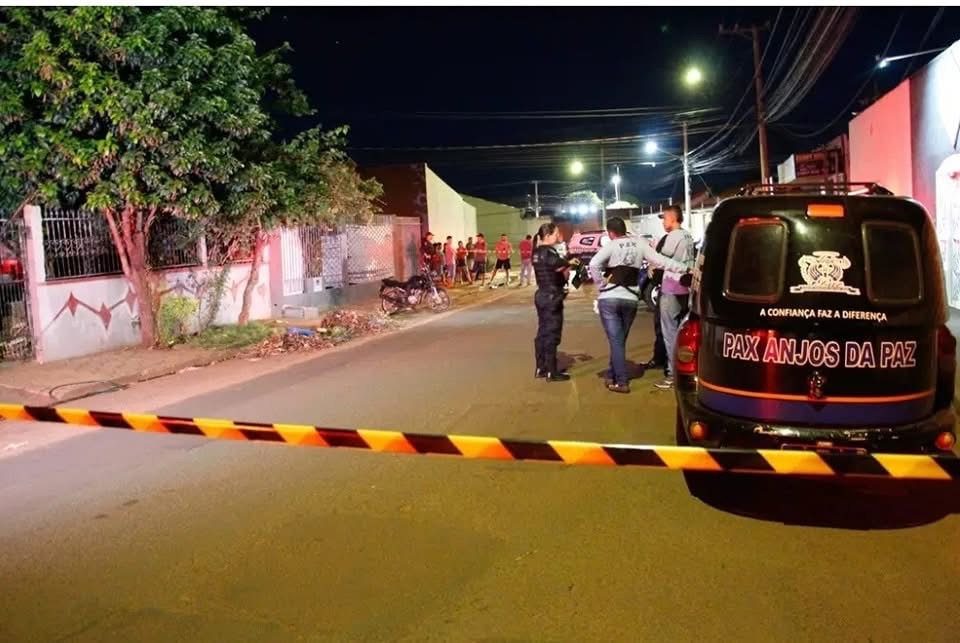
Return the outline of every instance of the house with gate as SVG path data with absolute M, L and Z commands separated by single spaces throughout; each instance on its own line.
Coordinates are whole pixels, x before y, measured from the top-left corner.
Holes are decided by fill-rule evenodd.
M 26 206 L 16 216 L 0 219 L 0 361 L 25 360 L 51 361 L 138 345 L 140 338 L 136 293 L 125 278 L 105 219 L 98 213 Z M 251 304 L 251 320 L 320 310 L 375 295 L 381 279 L 392 276 L 407 278 L 416 270 L 416 254 L 407 250 L 418 247 L 421 232 L 419 219 L 381 215 L 366 225 L 348 225 L 337 229 L 309 226 L 277 229 L 271 234 Z M 160 277 L 162 293 L 196 298 L 199 304 L 195 328 L 208 312 L 215 274 L 226 269 L 225 282 L 213 324 L 235 324 L 250 271 L 251 256 L 221 257 L 220 249 L 181 219 L 159 217 L 152 228 L 148 245 L 149 263 Z

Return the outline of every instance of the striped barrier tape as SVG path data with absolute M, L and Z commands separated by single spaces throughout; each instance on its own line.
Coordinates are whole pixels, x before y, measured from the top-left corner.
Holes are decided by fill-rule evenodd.
M 632 445 L 568 441 L 536 441 L 477 436 L 426 434 L 376 430 L 327 428 L 309 425 L 238 422 L 222 419 L 193 418 L 48 407 L 0 404 L 0 418 L 12 421 L 47 422 L 86 427 L 98 427 L 146 432 L 195 435 L 218 440 L 240 440 L 275 442 L 298 446 L 355 448 L 387 453 L 432 454 L 479 459 L 541 461 L 580 465 L 634 466 L 675 470 L 819 476 L 849 476 L 903 479 L 960 480 L 960 460 L 951 455 L 857 454 L 770 450 L 712 449 L 692 447 Z

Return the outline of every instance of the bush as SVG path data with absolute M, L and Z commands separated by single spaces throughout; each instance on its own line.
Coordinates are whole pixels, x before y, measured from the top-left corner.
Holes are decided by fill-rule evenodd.
M 161 343 L 167 346 L 183 341 L 187 334 L 189 321 L 197 314 L 199 306 L 197 300 L 191 297 L 169 295 L 164 297 L 161 303 L 158 316 L 158 327 Z
M 272 334 L 275 330 L 266 324 L 253 322 L 244 326 L 233 325 L 225 326 L 211 326 L 203 331 L 191 340 L 192 344 L 209 349 L 231 349 L 240 348 L 259 343 Z

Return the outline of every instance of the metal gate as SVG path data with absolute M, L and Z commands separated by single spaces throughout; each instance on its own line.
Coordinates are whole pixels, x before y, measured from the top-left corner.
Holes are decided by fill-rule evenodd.
M 22 219 L 16 217 L 11 220 L 0 218 L 0 361 L 28 360 L 33 358 L 33 332 L 30 324 L 29 301 L 24 259 L 22 250 L 24 246 L 24 230 Z

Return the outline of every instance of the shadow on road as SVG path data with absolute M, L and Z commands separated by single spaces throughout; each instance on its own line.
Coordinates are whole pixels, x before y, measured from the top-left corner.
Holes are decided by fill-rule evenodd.
M 645 376 L 646 370 L 644 366 L 627 359 L 626 364 L 627 368 L 628 380 L 641 379 Z M 605 368 L 602 370 L 597 372 L 597 377 L 601 379 L 607 378 L 609 374 L 609 368 Z
M 690 493 L 711 507 L 741 516 L 786 524 L 861 530 L 907 528 L 933 523 L 951 514 L 960 513 L 960 482 L 833 479 L 815 479 L 743 474 L 722 474 L 687 472 L 685 477 Z
M 562 352 L 557 353 L 557 366 L 561 371 L 565 371 L 572 367 L 578 363 L 587 362 L 593 359 L 593 356 L 585 353 L 579 353 L 573 354 Z

